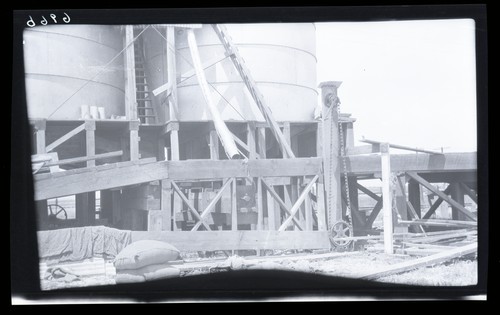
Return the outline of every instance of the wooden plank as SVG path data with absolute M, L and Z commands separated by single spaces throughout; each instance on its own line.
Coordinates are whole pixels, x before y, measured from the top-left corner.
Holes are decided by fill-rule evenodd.
M 233 231 L 237 231 L 238 227 L 237 226 L 237 189 L 236 190 L 237 182 L 236 178 L 233 178 L 231 188 L 231 230 Z
M 316 182 L 319 177 L 319 175 L 315 175 L 315 177 L 310 182 L 304 189 L 300 195 L 295 203 L 289 211 L 290 213 L 289 217 L 285 220 L 278 230 L 279 231 L 284 231 L 285 229 L 288 225 L 293 219 L 301 204 L 304 200 L 308 194 L 312 187 Z
M 44 119 L 39 119 L 32 122 L 35 133 L 36 154 L 42 154 L 46 153 L 46 132 L 45 134 L 46 127 L 46 120 Z
M 382 186 L 383 212 L 384 245 L 384 252 L 387 254 L 393 254 L 394 250 L 393 245 L 393 222 L 392 203 L 391 180 L 391 169 L 390 160 L 389 145 L 385 143 L 380 144 L 381 154 Z
M 477 204 L 478 203 L 477 194 L 464 183 L 461 182 L 460 185 L 463 191 L 471 198 L 473 202 Z
M 421 220 L 418 219 L 414 221 L 399 221 L 400 224 L 417 225 L 437 226 L 452 227 L 458 226 L 463 227 L 477 227 L 477 222 L 471 221 L 446 220 L 433 220 L 429 219 L 425 220 L 421 219 Z
M 178 130 L 174 129 L 173 128 L 170 132 L 171 155 L 171 160 L 174 161 L 179 161 L 180 157 L 179 152 L 179 141 Z
M 425 187 L 436 194 L 437 195 L 442 199 L 461 212 L 467 217 L 475 221 L 477 220 L 476 216 L 474 215 L 462 205 L 452 199 L 436 188 L 417 174 L 412 172 L 408 172 L 407 174 L 412 178 Z
M 158 167 L 158 165 L 139 164 L 135 165 L 133 164 L 128 166 L 118 167 L 116 165 L 112 168 L 101 166 L 86 169 L 86 172 L 74 172 L 70 171 L 55 173 L 59 176 L 40 177 L 34 174 L 35 194 L 35 200 L 40 200 L 88 192 L 132 185 L 163 179 L 168 177 L 167 168 Z M 149 164 L 155 164 L 150 162 Z
M 168 26 L 166 30 L 166 41 L 167 45 L 166 49 L 167 67 L 167 81 L 172 84 L 171 91 L 168 98 L 169 106 L 169 118 L 165 117 L 165 121 L 169 120 L 174 121 L 178 120 L 178 108 L 177 97 L 176 58 L 175 30 L 174 26 Z
M 210 150 L 210 158 L 213 160 L 219 160 L 219 138 L 216 130 L 211 130 L 209 134 L 210 144 L 209 142 Z
M 318 182 L 317 187 L 317 208 L 318 226 L 318 230 L 321 231 L 325 231 L 327 230 L 326 217 L 325 207 L 324 188 L 324 184 Z
M 292 216 L 288 206 L 286 204 L 280 197 L 276 192 L 272 186 L 268 185 L 266 181 L 262 178 L 261 179 L 264 188 L 269 192 L 271 197 L 276 201 L 279 207 L 278 207 L 276 207 L 275 211 L 279 210 L 280 206 L 288 215 L 292 217 L 294 223 L 299 229 L 303 230 L 302 224 L 293 216 Z M 275 222 L 277 221 L 276 219 Z
M 380 212 L 383 206 L 383 204 L 382 200 L 379 200 L 374 207 L 369 216 L 367 219 L 365 228 L 371 228 L 373 224 L 373 223 Z
M 381 270 L 364 275 L 360 277 L 361 279 L 372 280 L 395 274 L 412 270 L 418 268 L 432 265 L 448 261 L 455 258 L 464 256 L 473 253 L 477 251 L 477 242 L 472 244 L 466 245 L 458 248 L 454 248 L 440 253 L 417 259 L 396 264 L 391 265 Z
M 140 159 L 139 148 L 139 144 L 140 138 L 138 133 L 139 125 L 139 121 L 131 121 L 129 125 L 129 129 L 130 149 L 130 160 L 134 161 Z
M 445 231 L 447 232 L 430 236 L 423 236 L 410 238 L 413 243 L 432 243 L 450 239 L 459 238 L 463 238 L 468 236 L 477 235 L 477 230 L 469 231 L 463 232 L 465 231 L 459 230 L 453 230 L 449 231 Z
M 381 201 L 382 199 L 383 198 L 379 196 L 374 193 L 367 188 L 357 182 L 356 185 L 356 187 L 364 193 L 369 196 L 373 199 L 377 201 Z
M 178 196 L 180 196 L 181 200 L 188 206 L 188 208 L 192 214 L 197 220 L 199 222 L 209 231 L 211 230 L 207 223 L 200 216 L 198 212 L 191 204 L 184 194 L 180 189 L 177 184 L 173 181 L 171 181 L 172 187 L 173 187 L 175 192 L 177 192 Z
M 263 230 L 263 208 L 264 210 L 263 195 L 262 182 L 261 180 L 257 178 L 256 183 L 257 181 L 257 214 L 258 212 L 257 220 L 257 230 Z
M 264 127 L 258 127 L 257 130 L 257 153 L 258 157 L 262 159 L 266 159 L 266 128 Z
M 452 171 L 477 170 L 477 161 L 475 152 L 469 152 L 465 153 L 447 153 L 443 155 L 413 154 L 391 154 L 391 171 L 396 172 L 415 171 L 419 172 L 444 171 Z M 349 174 L 358 174 L 356 175 L 371 174 L 381 172 L 380 160 L 380 156 L 376 155 L 369 155 L 363 156 L 346 156 L 346 160 L 347 170 Z
M 167 231 L 172 231 L 172 219 L 174 218 L 172 214 L 172 197 L 171 180 L 161 180 L 161 203 L 160 207 L 162 219 L 162 230 Z
M 407 208 L 410 212 L 415 220 L 419 220 L 419 218 L 412 204 L 408 201 L 406 201 L 408 207 Z M 425 235 L 426 233 L 422 225 L 418 224 L 418 226 L 422 233 Z M 403 224 L 404 220 L 398 222 L 401 224 Z
M 355 146 L 347 148 L 346 149 L 346 155 L 351 155 L 349 156 L 356 155 L 366 154 L 379 153 L 380 151 L 380 146 L 378 145 L 363 145 L 361 146 Z
M 206 217 L 213 209 L 222 196 L 224 192 L 225 189 L 231 184 L 234 179 L 230 178 L 224 183 L 215 196 L 203 211 L 200 216 L 204 221 Z M 201 221 L 198 221 L 194 226 L 191 231 L 196 231 L 199 227 L 201 225 Z
M 328 236 L 326 231 L 286 231 L 282 232 L 276 231 L 222 231 L 172 232 L 163 231 L 161 232 L 137 231 L 132 231 L 132 241 L 145 240 L 158 240 L 170 243 L 181 251 L 233 250 L 268 249 L 310 249 L 329 248 L 329 243 Z
M 86 139 L 86 154 L 87 156 L 91 156 L 95 155 L 95 131 L 96 127 L 95 125 L 95 121 L 86 121 L 85 123 Z M 87 163 L 87 167 L 94 167 L 95 165 L 95 160 L 88 160 Z
M 313 229 L 313 217 L 312 210 L 311 199 L 308 194 L 308 196 L 305 199 L 304 203 L 305 205 L 305 214 L 304 212 L 305 220 L 305 230 L 308 231 L 312 231 Z
M 125 114 L 128 120 L 133 120 L 137 119 L 136 87 L 135 66 L 134 46 L 133 39 L 134 39 L 133 32 L 133 25 L 125 25 L 125 47 L 126 47 L 124 56 L 125 72 Z
M 49 152 L 53 150 L 63 143 L 65 142 L 74 136 L 85 130 L 85 122 L 67 133 L 50 144 L 45 148 L 45 152 Z
M 159 162 L 169 168 L 169 178 L 176 180 L 203 179 L 216 179 L 232 177 L 237 177 L 241 178 L 248 177 L 289 176 L 298 176 L 315 175 L 321 173 L 321 159 L 317 158 L 296 158 L 294 159 L 258 159 L 245 161 L 243 160 L 223 160 L 219 161 L 203 160 L 195 160 L 175 161 Z
M 276 210 L 274 206 L 275 202 L 269 190 L 266 190 L 267 198 L 267 206 L 268 220 L 268 224 L 269 230 L 273 231 L 277 229 L 276 218 Z
M 459 183 L 455 182 L 456 183 L 451 183 L 452 188 L 450 192 L 451 198 L 449 198 L 453 200 L 456 202 L 465 209 L 464 204 L 465 206 L 464 194 Z M 461 210 L 456 207 L 452 207 L 452 219 L 455 220 L 466 220 L 466 218 L 462 212 L 461 214 Z
M 443 201 L 444 200 L 438 197 L 438 201 L 437 199 L 422 218 L 423 219 L 427 219 L 431 217 L 441 204 Z M 450 193 L 452 185 L 451 187 L 451 185 L 447 185 L 449 186 L 442 192 L 447 195 Z
M 61 165 L 79 163 L 84 162 L 90 160 L 97 160 L 106 158 L 117 157 L 123 155 L 123 151 L 119 150 L 121 151 L 115 151 L 101 154 L 97 154 L 92 156 L 79 157 L 56 161 L 52 161 L 45 164 L 45 166 L 50 166 Z
M 255 123 L 253 122 L 248 122 L 247 127 L 247 143 L 249 150 L 249 159 L 255 159 L 257 158 L 256 145 L 256 130 Z

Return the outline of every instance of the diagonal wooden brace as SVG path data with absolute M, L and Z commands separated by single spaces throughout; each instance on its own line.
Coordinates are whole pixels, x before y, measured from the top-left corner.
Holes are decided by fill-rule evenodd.
M 276 201 L 280 207 L 281 208 L 289 215 L 291 215 L 291 213 L 284 202 L 280 197 L 268 183 L 262 178 L 260 179 L 264 187 Z M 298 220 L 293 216 L 292 215 L 293 221 L 293 222 L 300 230 L 304 230 L 302 226 Z
M 179 195 L 181 199 L 188 207 L 188 208 L 196 219 L 203 224 L 208 231 L 210 231 L 211 230 L 209 226 L 200 216 L 196 209 L 190 204 L 188 199 L 186 197 L 182 192 L 178 186 L 173 180 L 172 182 L 172 186 L 177 194 Z
M 289 211 L 290 211 L 290 215 L 283 223 L 279 228 L 278 231 L 284 231 L 288 225 L 293 219 L 293 218 L 300 207 L 302 203 L 308 195 L 309 192 L 318 179 L 320 175 L 315 175 L 314 177 L 305 188 L 300 195 L 295 203 Z
M 200 216 L 201 219 L 204 220 L 207 215 L 208 215 L 215 206 L 222 196 L 223 193 L 226 188 L 229 187 L 233 180 L 233 178 L 229 178 L 223 185 L 217 193 L 216 195 L 207 206 L 203 211 Z M 192 229 L 191 231 L 196 231 L 202 223 L 204 221 L 198 221 Z

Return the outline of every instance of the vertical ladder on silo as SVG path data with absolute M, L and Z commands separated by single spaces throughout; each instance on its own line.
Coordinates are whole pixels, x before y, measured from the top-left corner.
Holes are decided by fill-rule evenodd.
M 226 53 L 231 59 L 235 67 L 239 73 L 252 97 L 260 110 L 266 121 L 269 125 L 275 137 L 280 145 L 284 157 L 294 158 L 295 156 L 291 148 L 289 143 L 288 143 L 273 116 L 270 108 L 265 102 L 262 94 L 259 90 L 256 83 L 251 75 L 251 74 L 239 52 L 238 48 L 235 46 L 226 30 L 225 26 L 218 24 L 211 24 L 219 39 L 225 48 Z
M 143 38 L 139 38 L 134 42 L 134 47 L 136 79 L 136 91 L 137 111 L 137 115 L 142 124 L 156 124 L 156 115 L 155 110 L 153 106 L 151 97 L 152 93 L 149 89 L 146 73 L 144 52 L 143 45 Z

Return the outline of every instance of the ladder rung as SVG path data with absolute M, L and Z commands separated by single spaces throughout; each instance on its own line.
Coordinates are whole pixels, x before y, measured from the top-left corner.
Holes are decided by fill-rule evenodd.
M 136 101 L 153 101 L 150 99 L 140 98 L 136 98 Z
M 141 110 L 154 110 L 154 108 L 150 107 L 139 107 L 136 109 Z
M 156 115 L 149 115 L 143 114 L 145 115 L 138 114 L 138 117 L 147 118 L 152 117 L 156 117 Z

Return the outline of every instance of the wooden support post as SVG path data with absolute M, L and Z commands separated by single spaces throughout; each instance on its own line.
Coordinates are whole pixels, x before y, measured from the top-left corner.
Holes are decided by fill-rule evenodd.
M 37 222 L 38 230 L 43 230 L 48 228 L 48 207 L 47 200 L 37 200 L 39 201 L 35 201 L 35 205 Z
M 413 207 L 418 218 L 421 218 L 421 210 L 420 189 L 421 191 L 419 184 L 414 180 L 409 178 L 408 183 L 408 200 L 409 202 Z M 419 230 L 417 226 L 412 226 L 408 228 L 410 232 L 417 233 Z
M 257 152 L 259 155 L 261 159 L 266 159 L 266 128 L 264 127 L 258 127 L 257 130 Z
M 166 34 L 167 44 L 167 49 L 166 53 L 167 59 L 167 69 L 168 83 L 171 83 L 171 92 L 168 97 L 169 103 L 169 117 L 164 120 L 174 121 L 178 120 L 178 112 L 177 95 L 176 60 L 175 34 L 175 28 L 172 26 L 167 26 Z
M 264 206 L 263 201 L 263 197 L 262 182 L 260 178 L 256 178 L 257 186 L 257 210 L 258 214 L 257 219 L 257 230 L 263 230 L 263 210 Z
M 219 158 L 219 138 L 217 134 L 216 130 L 211 130 L 209 136 L 210 144 L 209 142 L 210 150 L 210 158 L 213 160 L 218 160 Z
M 158 161 L 160 161 L 167 160 L 167 156 L 165 153 L 166 144 L 165 143 L 165 135 L 161 132 L 159 132 L 158 137 L 158 148 L 157 157 Z
M 283 122 L 283 134 L 284 138 L 289 145 L 291 145 L 291 135 L 290 122 Z M 293 153 L 293 150 L 292 151 Z
M 308 231 L 312 231 L 313 229 L 313 221 L 312 208 L 311 199 L 309 195 L 309 193 L 304 200 L 305 210 L 304 214 L 305 218 L 305 230 Z
M 179 124 L 177 123 L 172 123 L 172 128 L 170 132 L 171 155 L 171 160 L 173 161 L 177 161 L 180 159 L 179 150 L 179 135 L 178 137 Z
M 173 219 L 172 212 L 172 196 L 171 181 L 167 179 L 161 181 L 161 207 L 162 225 L 161 230 L 168 231 L 172 231 L 172 217 Z
M 366 212 L 362 211 L 359 211 L 359 203 L 357 183 L 357 177 L 349 177 L 348 179 L 349 195 L 351 206 L 353 230 L 353 236 L 360 236 L 365 235 L 363 230 L 366 224 Z
M 323 141 L 324 137 L 323 132 L 323 121 L 318 121 L 317 125 L 316 136 L 316 156 L 319 157 L 323 157 L 323 147 L 324 143 Z
M 139 131 L 139 126 L 140 122 L 138 120 L 134 120 L 129 122 L 130 142 L 130 160 L 134 161 L 140 159 L 139 148 L 139 144 L 140 138 L 138 133 Z
M 35 133 L 36 149 L 36 154 L 42 154 L 46 153 L 46 120 L 44 119 L 34 120 L 34 125 L 33 125 Z
M 397 181 L 395 189 L 395 197 L 394 195 L 396 207 L 400 217 L 404 221 L 408 219 L 408 212 L 406 200 L 405 184 L 406 180 L 405 181 L 405 176 L 398 176 L 395 174 Z M 400 233 L 404 233 L 408 232 L 408 226 L 399 226 L 395 228 L 395 232 Z
M 354 146 L 354 137 L 353 126 L 353 122 L 346 122 L 348 123 L 344 123 L 345 129 L 345 133 L 344 131 L 345 137 L 345 144 L 346 152 L 348 152 L 350 148 L 353 148 Z
M 324 105 L 322 109 L 323 137 L 323 150 L 324 180 L 326 196 L 327 215 L 329 224 L 342 220 L 342 213 L 340 177 L 339 154 L 339 132 L 338 127 L 339 119 L 337 110 L 339 103 L 337 95 L 338 88 L 342 82 L 324 82 L 319 85 L 322 91 L 322 100 Z
M 134 44 L 132 41 L 134 37 L 133 34 L 133 25 L 125 25 L 125 43 L 126 47 L 124 56 L 125 72 L 125 114 L 128 120 L 136 120 L 137 118 L 136 89 L 135 67 Z
M 394 254 L 393 243 L 393 224 L 392 207 L 391 184 L 391 178 L 390 159 L 389 146 L 386 142 L 380 145 L 381 155 L 382 182 L 383 214 L 384 242 L 384 249 L 386 254 Z
M 95 220 L 95 192 L 85 193 L 75 195 L 75 205 L 76 219 L 79 226 L 89 226 L 93 224 Z
M 317 185 L 317 210 L 318 226 L 318 230 L 321 231 L 326 231 L 327 229 L 326 212 L 325 197 L 324 184 L 319 182 Z
M 247 145 L 249 149 L 249 159 L 255 159 L 256 157 L 256 138 L 255 140 L 256 129 L 255 122 L 251 121 L 247 123 Z
M 235 232 L 238 228 L 237 223 L 237 196 L 236 191 L 237 181 L 234 177 L 231 186 L 231 230 Z
M 95 135 L 96 125 L 94 120 L 87 120 L 86 122 L 85 120 L 86 141 L 86 154 L 87 156 L 91 156 L 95 155 Z M 95 166 L 95 160 L 90 160 L 86 162 L 87 166 L 87 167 L 91 167 Z
M 452 186 L 451 191 L 451 198 L 455 201 L 462 206 L 464 206 L 464 194 L 461 186 L 459 182 L 455 183 L 451 183 Z M 452 219 L 454 220 L 465 221 L 469 219 L 461 212 L 455 207 L 452 207 Z
M 100 193 L 100 219 L 105 219 L 110 223 L 111 223 L 113 214 L 113 204 L 112 191 L 110 190 L 101 190 Z
M 277 229 L 276 214 L 277 211 L 279 211 L 279 207 L 275 208 L 275 203 L 274 199 L 269 191 L 266 191 L 267 203 L 268 222 L 269 230 L 273 231 Z M 261 181 L 264 179 L 260 179 Z M 272 187 L 269 189 L 273 189 Z

